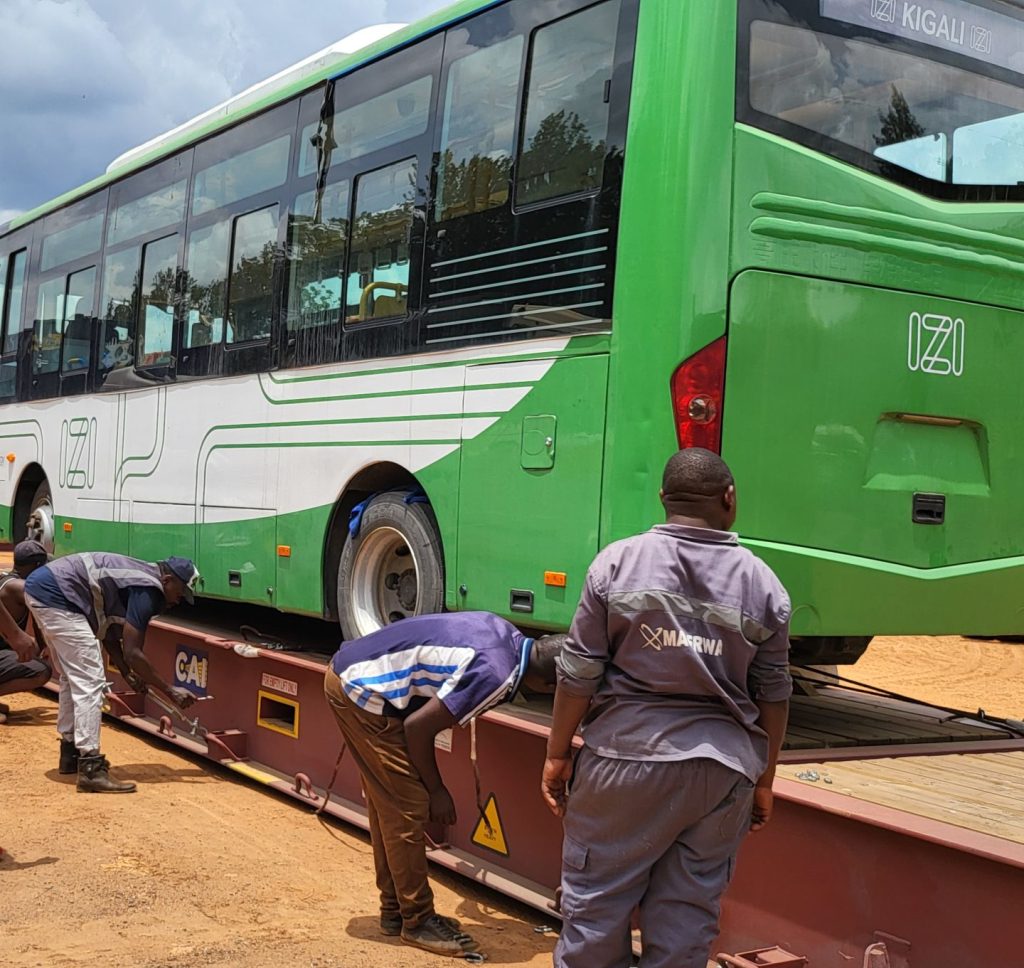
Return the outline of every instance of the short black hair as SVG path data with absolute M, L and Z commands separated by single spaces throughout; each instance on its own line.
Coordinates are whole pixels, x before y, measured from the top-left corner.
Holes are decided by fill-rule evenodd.
M 733 476 L 727 464 L 717 453 L 701 448 L 687 448 L 674 453 L 666 464 L 663 476 L 662 488 L 666 502 L 675 503 L 718 497 L 734 484 Z

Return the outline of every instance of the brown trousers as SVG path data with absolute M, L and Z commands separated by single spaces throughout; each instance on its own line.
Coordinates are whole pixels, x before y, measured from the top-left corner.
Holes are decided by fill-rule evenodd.
M 402 720 L 369 713 L 356 706 L 343 692 L 339 677 L 328 667 L 325 678 L 325 694 L 352 756 L 361 774 L 367 801 L 369 825 L 382 916 L 401 915 L 405 930 L 415 929 L 434 913 L 433 894 L 429 885 L 424 827 L 429 818 L 429 795 L 410 759 Z

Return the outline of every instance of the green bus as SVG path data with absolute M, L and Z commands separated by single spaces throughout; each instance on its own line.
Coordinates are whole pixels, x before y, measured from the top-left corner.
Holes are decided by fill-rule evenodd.
M 62 553 L 103 547 L 145 558 L 193 554 L 209 596 L 335 619 L 349 637 L 417 612 L 488 608 L 531 628 L 563 628 L 570 620 L 588 563 L 600 547 L 657 521 L 659 472 L 677 445 L 719 449 L 739 478 L 741 539 L 780 573 L 793 598 L 796 654 L 810 661 L 852 661 L 876 633 L 1019 633 L 1024 625 L 1024 420 L 1016 365 L 1024 334 L 1024 5 L 1004 0 L 465 0 L 423 21 L 342 45 L 117 160 L 102 177 L 0 228 L 1 537 L 15 541 L 27 529 Z

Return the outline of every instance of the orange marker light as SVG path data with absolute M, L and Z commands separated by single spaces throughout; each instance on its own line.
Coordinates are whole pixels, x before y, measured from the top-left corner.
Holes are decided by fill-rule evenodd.
M 277 548 L 277 556 L 284 558 L 291 558 L 291 546 L 285 545 L 278 545 Z
M 544 583 L 546 586 L 563 588 L 567 585 L 567 574 L 563 572 L 545 571 L 544 576 Z
M 8 453 L 6 456 L 6 460 L 10 463 L 14 462 L 16 458 L 14 453 Z
M 63 526 L 63 531 L 66 533 L 71 533 L 73 530 L 73 524 L 70 522 L 65 522 Z

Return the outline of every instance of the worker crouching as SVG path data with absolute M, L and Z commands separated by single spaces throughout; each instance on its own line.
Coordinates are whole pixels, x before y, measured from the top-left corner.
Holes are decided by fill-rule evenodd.
M 325 677 L 325 694 L 363 780 L 381 909 L 381 934 L 399 936 L 403 943 L 442 955 L 461 957 L 477 948 L 455 919 L 438 916 L 428 881 L 425 830 L 427 821 L 450 826 L 457 822 L 455 805 L 439 774 L 434 751 L 435 735 L 454 725 L 465 726 L 472 718 L 512 698 L 522 688 L 535 692 L 553 692 L 556 656 L 565 636 L 546 636 L 534 641 L 497 615 L 481 612 L 415 616 L 343 645 L 334 656 Z

